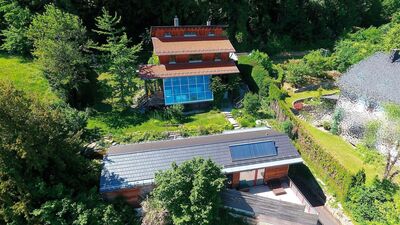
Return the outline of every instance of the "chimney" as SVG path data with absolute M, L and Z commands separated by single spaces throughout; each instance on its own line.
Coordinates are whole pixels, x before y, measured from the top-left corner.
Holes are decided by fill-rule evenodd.
M 400 60 L 400 50 L 398 49 L 393 49 L 391 52 L 390 58 L 392 63 L 396 62 L 399 58 Z
M 174 18 L 174 25 L 175 27 L 179 26 L 179 19 L 176 15 Z
M 207 20 L 206 24 L 207 26 L 211 26 L 211 20 Z

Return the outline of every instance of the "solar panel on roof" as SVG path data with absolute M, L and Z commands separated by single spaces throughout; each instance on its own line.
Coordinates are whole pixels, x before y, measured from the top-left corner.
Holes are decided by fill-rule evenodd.
M 277 155 L 277 150 L 275 144 L 275 142 L 271 141 L 268 141 L 264 142 L 260 142 L 243 144 L 230 146 L 229 145 L 232 161 L 236 161 L 240 160 L 257 158 Z

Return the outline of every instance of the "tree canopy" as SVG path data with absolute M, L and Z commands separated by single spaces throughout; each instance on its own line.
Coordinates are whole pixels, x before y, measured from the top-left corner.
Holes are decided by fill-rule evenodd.
M 106 224 L 115 221 L 119 224 L 134 224 L 133 217 L 134 213 L 123 205 L 111 205 L 102 201 L 97 193 L 97 188 L 99 167 L 96 162 L 88 159 L 81 155 L 83 140 L 81 136 L 86 125 L 86 118 L 85 114 L 72 109 L 64 104 L 48 105 L 17 90 L 9 83 L 0 83 L 0 218 L 0 223 L 14 224 Z M 96 215 L 97 219 L 93 220 Z
M 215 224 L 221 203 L 220 193 L 224 186 L 225 178 L 221 171 L 220 167 L 210 160 L 205 160 L 200 158 L 196 158 L 185 162 L 180 165 L 173 164 L 172 169 L 163 171 L 157 173 L 155 179 L 156 187 L 152 193 L 153 197 L 162 204 L 169 213 L 175 225 L 200 225 Z

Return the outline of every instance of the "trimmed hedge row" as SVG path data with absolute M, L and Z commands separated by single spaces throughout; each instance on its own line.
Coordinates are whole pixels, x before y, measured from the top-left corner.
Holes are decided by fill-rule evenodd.
M 289 107 L 281 100 L 274 104 L 274 110 L 278 110 L 277 115 L 282 115 L 278 119 L 282 120 L 289 119 L 295 124 L 295 132 L 298 138 L 296 141 L 296 146 L 303 158 L 312 169 L 316 172 L 318 176 L 324 179 L 327 184 L 341 200 L 345 199 L 350 188 L 352 180 L 354 175 L 348 170 L 337 160 L 322 147 L 318 144 L 312 135 L 302 125 Z

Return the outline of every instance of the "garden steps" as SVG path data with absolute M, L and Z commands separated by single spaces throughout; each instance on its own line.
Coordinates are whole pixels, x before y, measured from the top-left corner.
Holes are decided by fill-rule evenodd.
M 240 125 L 238 123 L 233 117 L 231 113 L 232 112 L 226 111 L 224 112 L 222 112 L 230 123 L 233 125 L 234 129 L 240 129 Z

